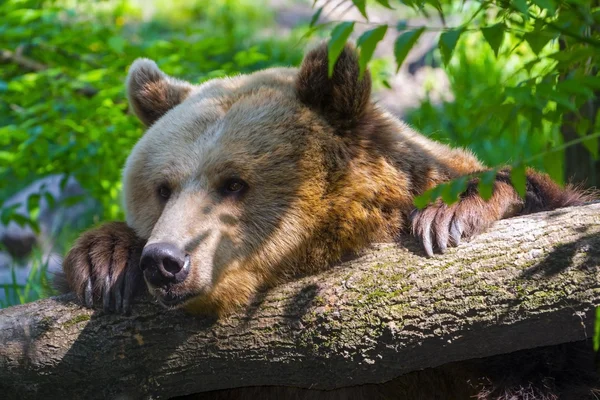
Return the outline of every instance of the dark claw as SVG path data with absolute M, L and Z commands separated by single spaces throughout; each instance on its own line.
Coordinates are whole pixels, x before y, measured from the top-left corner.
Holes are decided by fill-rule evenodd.
M 91 278 L 88 278 L 87 281 L 84 293 L 84 298 L 85 306 L 89 308 L 93 308 L 93 297 L 92 282 Z
M 127 315 L 130 313 L 131 309 L 130 300 L 128 295 L 124 295 L 126 296 L 123 296 L 122 313 L 126 315 Z
M 415 208 L 410 213 L 408 217 L 409 221 L 409 222 L 413 223 L 412 222 L 418 214 L 419 212 L 419 210 Z
M 124 278 L 123 301 L 123 306 L 122 310 L 124 314 L 128 314 L 131 310 L 131 300 L 134 296 L 138 278 L 139 270 L 138 266 L 128 266 Z
M 116 282 L 112 292 L 114 297 L 113 299 L 114 301 L 115 310 L 118 314 L 122 311 L 122 307 L 123 299 L 122 294 L 124 278 L 123 274 L 121 274 L 118 278 Z
M 110 305 L 111 283 L 111 279 L 110 274 L 104 278 L 103 292 L 102 297 L 103 295 L 103 310 L 106 312 L 110 312 Z

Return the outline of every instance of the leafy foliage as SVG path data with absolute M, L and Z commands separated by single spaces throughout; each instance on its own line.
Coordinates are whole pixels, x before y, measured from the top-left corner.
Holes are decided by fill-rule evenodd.
M 14 263 L 9 267 L 10 275 L 10 280 L 7 282 L 0 282 L 0 291 L 3 295 L 3 299 L 0 298 L 0 309 L 15 304 L 21 304 L 37 300 L 41 298 L 47 297 L 53 293 L 53 289 L 48 276 L 48 265 L 50 261 L 48 258 L 43 256 L 39 249 L 35 249 L 31 259 L 32 268 L 29 270 L 27 278 L 24 284 L 19 283 L 17 276 L 17 270 L 24 268 Z
M 0 47 L 3 53 L 3 72 L 0 82 L 0 90 L 3 100 L 0 104 L 0 194 L 5 198 L 17 189 L 12 182 L 27 183 L 40 176 L 58 173 L 74 176 L 103 207 L 102 219 L 123 219 L 120 203 L 120 171 L 131 148 L 142 133 L 141 125 L 128 112 L 123 83 L 127 68 L 136 57 L 153 58 L 165 72 L 198 82 L 213 77 L 256 70 L 271 65 L 288 65 L 300 62 L 302 48 L 293 48 L 297 41 L 274 40 L 257 37 L 261 26 L 271 18 L 252 2 L 215 1 L 200 8 L 196 3 L 176 10 L 184 15 L 172 16 L 165 10 L 159 10 L 150 22 L 144 22 L 140 11 L 124 0 L 100 3 L 80 1 L 64 3 L 56 1 L 22 0 L 7 0 L 0 5 Z M 4 219 L 35 223 L 35 219 L 11 214 Z
M 409 52 L 418 40 L 422 34 L 425 30 L 425 27 L 423 27 L 413 30 L 409 30 L 399 35 L 395 42 L 394 54 L 397 65 L 397 71 L 399 70 Z
M 407 118 L 418 128 L 440 140 L 471 148 L 485 161 L 495 168 L 508 163 L 513 166 L 511 179 L 519 193 L 524 194 L 526 165 L 531 165 L 546 171 L 557 181 L 564 182 L 564 148 L 581 142 L 589 151 L 590 157 L 597 160 L 599 151 L 600 121 L 595 110 L 592 119 L 581 114 L 582 107 L 594 101 L 600 89 L 600 78 L 597 66 L 600 56 L 600 6 L 597 1 L 514 0 L 510 1 L 488 1 L 469 4 L 460 3 L 462 14 L 466 16 L 463 23 L 442 29 L 438 42 L 439 53 L 450 78 L 455 99 L 438 108 L 427 102 Z M 397 23 L 394 52 L 397 68 L 401 68 L 409 52 L 428 27 L 408 27 L 404 20 Z M 399 2 L 428 18 L 433 10 L 445 22 L 444 14 L 456 9 L 459 2 L 448 0 L 404 0 Z M 455 191 L 465 190 L 466 180 L 460 185 L 455 181 L 431 190 L 416 201 L 416 205 L 422 207 L 440 196 L 449 203 L 455 200 Z M 339 31 L 343 26 L 344 37 L 349 37 L 360 21 L 343 21 L 333 28 L 330 43 L 340 43 Z M 371 58 L 380 39 L 368 41 L 363 39 L 359 39 L 362 66 Z M 493 179 L 481 176 L 479 187 L 486 197 L 491 195 Z M 566 141 L 563 134 L 565 128 L 573 129 L 580 137 Z M 363 16 L 367 16 L 365 2 L 353 2 Z M 392 33 L 381 25 L 367 32 Z M 389 2 L 377 2 L 387 7 Z M 336 58 L 330 57 L 330 66 Z

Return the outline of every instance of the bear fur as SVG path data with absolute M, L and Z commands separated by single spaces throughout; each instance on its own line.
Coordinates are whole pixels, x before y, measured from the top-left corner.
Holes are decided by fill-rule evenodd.
M 222 315 L 244 306 L 255 292 L 300 275 L 322 270 L 375 242 L 396 240 L 401 231 L 408 227 L 422 242 L 427 255 L 452 247 L 486 229 L 496 220 L 521 214 L 584 203 L 585 195 L 571 187 L 561 188 L 544 175 L 527 170 L 527 195 L 522 199 L 510 184 L 510 170 L 501 170 L 497 175 L 492 198 L 485 202 L 477 193 L 477 179 L 472 179 L 458 202 L 450 206 L 438 202 L 416 211 L 412 199 L 443 182 L 487 169 L 469 150 L 452 148 L 424 137 L 378 106 L 371 98 L 371 82 L 368 71 L 361 80 L 355 51 L 347 45 L 337 61 L 331 78 L 328 74 L 327 46 L 323 45 L 307 53 L 300 68 L 272 68 L 247 75 L 211 80 L 197 86 L 165 75 L 151 60 L 139 59 L 131 66 L 126 84 L 132 109 L 148 129 L 130 153 L 122 176 L 127 223 L 113 222 L 86 232 L 76 242 L 63 263 L 67 286 L 87 305 L 102 304 L 106 310 L 127 311 L 135 294 L 145 288 L 164 306 L 185 308 L 189 312 Z M 160 287 L 152 284 L 152 271 L 140 271 L 140 258 L 148 246 L 167 242 L 185 254 L 186 275 L 182 281 Z

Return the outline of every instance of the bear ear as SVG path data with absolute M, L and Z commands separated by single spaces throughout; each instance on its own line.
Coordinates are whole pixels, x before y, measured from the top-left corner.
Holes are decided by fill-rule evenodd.
M 129 102 L 135 113 L 142 123 L 148 127 L 174 107 L 186 99 L 192 88 L 191 84 L 170 77 L 161 71 L 153 60 L 139 58 L 130 67 L 126 83 Z
M 370 107 L 371 83 L 370 73 L 366 70 L 364 76 L 359 80 L 360 71 L 357 53 L 350 45 L 346 44 L 341 54 L 337 60 L 331 78 L 328 75 L 328 45 L 324 43 L 307 53 L 300 68 L 296 83 L 296 88 L 299 99 L 308 106 L 321 112 L 331 123 L 348 127 L 356 124 Z

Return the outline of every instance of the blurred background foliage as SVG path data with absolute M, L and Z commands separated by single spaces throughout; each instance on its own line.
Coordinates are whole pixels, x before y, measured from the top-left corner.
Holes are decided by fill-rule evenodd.
M 26 225 L 39 235 L 40 209 L 75 205 L 93 199 L 95 205 L 82 217 L 52 233 L 52 249 L 41 253 L 62 254 L 81 231 L 101 221 L 123 219 L 120 176 L 126 157 L 143 132 L 141 124 L 129 113 L 123 84 L 128 67 L 136 57 L 153 58 L 166 73 L 198 83 L 211 78 L 248 72 L 272 66 L 298 65 L 308 42 L 318 37 L 329 37 L 331 58 L 347 38 L 357 42 L 364 65 L 368 61 L 378 92 L 392 91 L 392 98 L 413 95 L 389 83 L 421 36 L 434 31 L 436 46 L 421 59 L 421 65 L 443 68 L 450 84 L 441 99 L 427 95 L 418 101 L 415 108 L 401 112 L 404 119 L 425 134 L 448 144 L 470 147 L 488 166 L 514 165 L 516 186 L 526 165 L 547 171 L 559 183 L 571 178 L 588 186 L 597 185 L 600 177 L 598 158 L 600 123 L 597 112 L 600 81 L 598 75 L 600 7 L 597 0 L 510 0 L 494 1 L 430 0 L 319 0 L 297 0 L 279 0 L 288 8 L 300 7 L 310 11 L 289 30 L 277 26 L 276 0 L 185 0 L 176 2 L 163 0 L 4 0 L 0 5 L 0 213 L 2 224 Z M 0 282 L 6 294 L 0 306 L 33 300 L 49 293 L 46 272 L 48 261 L 38 250 L 25 262 L 18 260 L 0 268 L 11 268 L 11 282 Z M 43 186 L 16 205 L 5 201 L 41 178 L 59 175 L 63 188 L 72 176 L 85 192 L 60 200 Z M 453 202 L 460 190 L 460 185 L 450 185 L 433 193 Z M 28 281 L 18 283 L 13 270 L 23 263 L 30 265 Z M 438 80 L 434 74 L 424 83 L 429 93 L 434 93 Z M 358 11 L 351 18 L 339 9 Z
M 124 79 L 129 65 L 138 57 L 153 58 L 165 72 L 198 83 L 210 78 L 252 71 L 270 66 L 297 64 L 301 59 L 301 48 L 294 51 L 293 40 L 275 40 L 264 34 L 263 27 L 272 22 L 272 16 L 253 1 L 236 1 L 216 0 L 208 2 L 180 1 L 175 8 L 167 1 L 152 2 L 147 5 L 124 0 L 102 1 L 57 1 L 9 0 L 0 5 L 0 47 L 5 54 L 0 85 L 3 100 L 0 104 L 0 161 L 0 196 L 4 198 L 40 176 L 57 173 L 72 174 L 102 206 L 98 219 L 124 219 L 120 204 L 120 171 L 131 148 L 142 133 L 141 124 L 129 113 L 124 88 Z

